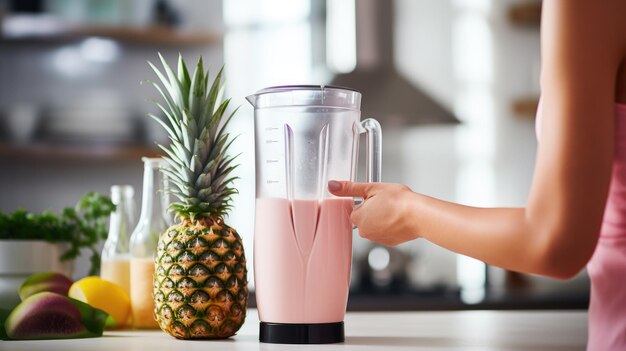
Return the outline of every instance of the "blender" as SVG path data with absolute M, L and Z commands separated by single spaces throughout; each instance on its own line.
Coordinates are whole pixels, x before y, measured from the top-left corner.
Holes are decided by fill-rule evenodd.
M 352 251 L 352 227 L 350 216 L 354 206 L 353 198 L 335 197 L 327 191 L 327 180 L 356 180 L 360 133 L 366 133 L 366 181 L 380 182 L 381 168 L 381 132 L 379 123 L 371 118 L 360 122 L 361 93 L 350 89 L 331 86 L 299 85 L 266 88 L 246 98 L 254 107 L 256 161 L 256 199 L 254 245 L 255 292 L 260 322 L 260 341 L 270 343 L 305 344 L 344 342 L 344 319 L 349 291 Z

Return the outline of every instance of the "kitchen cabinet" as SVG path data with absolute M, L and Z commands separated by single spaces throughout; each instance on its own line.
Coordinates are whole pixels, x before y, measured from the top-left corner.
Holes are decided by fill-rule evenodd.
M 476 350 L 584 350 L 586 342 L 586 311 L 447 311 L 442 312 L 349 312 L 346 317 L 346 342 L 342 344 L 316 345 L 306 346 L 307 350 Z M 293 350 L 295 345 L 262 344 L 258 342 L 258 319 L 256 310 L 250 308 L 246 322 L 237 335 L 230 339 L 211 341 L 184 341 L 178 340 L 160 331 L 110 331 L 100 338 L 70 340 L 20 341 L 0 342 L 0 350 L 44 350 L 48 351 L 99 350 L 187 350 Z

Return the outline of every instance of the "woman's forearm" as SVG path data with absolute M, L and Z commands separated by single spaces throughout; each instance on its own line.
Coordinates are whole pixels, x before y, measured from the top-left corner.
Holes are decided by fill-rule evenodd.
M 535 223 L 525 215 L 525 208 L 479 208 L 455 204 L 415 193 L 410 205 L 411 216 L 407 216 L 408 224 L 422 237 L 436 244 L 461 254 L 469 256 L 497 266 L 516 271 L 546 275 L 559 278 L 568 278 L 578 272 L 584 265 L 588 258 L 578 250 L 572 250 L 552 244 L 550 238 L 555 236 L 550 230 L 560 230 L 541 223 Z

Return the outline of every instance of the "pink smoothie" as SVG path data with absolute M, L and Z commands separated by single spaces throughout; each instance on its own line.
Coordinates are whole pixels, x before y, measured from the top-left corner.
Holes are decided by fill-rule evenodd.
M 350 277 L 352 250 L 352 226 L 349 219 L 353 206 L 353 200 L 349 198 L 332 198 L 319 202 L 315 200 L 295 200 L 291 203 L 287 199 L 269 198 L 256 199 L 256 214 L 254 244 L 255 290 L 260 321 L 275 323 L 329 323 L 343 321 L 348 295 Z

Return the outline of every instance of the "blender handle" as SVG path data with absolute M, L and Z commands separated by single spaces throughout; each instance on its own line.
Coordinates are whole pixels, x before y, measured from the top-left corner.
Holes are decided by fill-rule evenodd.
M 366 133 L 366 182 L 381 182 L 382 178 L 382 132 L 381 127 L 378 121 L 372 118 L 368 118 L 361 122 L 362 131 Z

